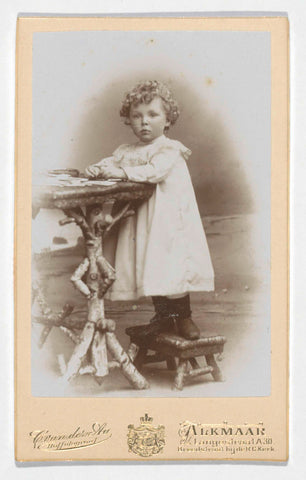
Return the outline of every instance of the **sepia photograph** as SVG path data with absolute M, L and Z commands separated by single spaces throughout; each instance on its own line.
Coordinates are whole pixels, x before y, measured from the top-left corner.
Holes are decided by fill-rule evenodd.
M 288 99 L 288 19 L 275 16 L 270 18 L 64 17 L 20 17 L 17 22 L 16 57 L 15 324 L 15 457 L 18 462 L 64 461 L 235 460 L 283 462 L 288 459 L 288 249 L 288 134 L 289 130 Z
M 246 31 L 100 31 L 33 32 L 32 67 L 32 322 L 31 361 L 32 395 L 40 397 L 241 397 L 270 396 L 271 358 L 270 317 L 271 49 L 269 32 Z

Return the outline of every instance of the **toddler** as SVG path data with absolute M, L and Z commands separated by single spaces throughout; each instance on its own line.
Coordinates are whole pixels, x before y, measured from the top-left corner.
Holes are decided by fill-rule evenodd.
M 214 274 L 207 243 L 186 162 L 192 152 L 180 142 L 169 138 L 165 134 L 171 125 L 175 123 L 179 115 L 178 105 L 168 87 L 156 80 L 138 83 L 125 97 L 120 113 L 137 138 L 137 143 L 120 145 L 111 156 L 86 169 L 85 174 L 90 178 L 116 178 L 129 180 L 135 182 L 147 182 L 157 184 L 152 197 L 141 205 L 134 216 L 122 220 L 120 224 L 115 256 L 116 279 L 110 291 L 110 299 L 115 300 L 132 300 L 144 296 L 152 296 L 156 314 L 149 325 L 143 328 L 145 333 L 158 333 L 166 331 L 174 331 L 175 321 L 178 334 L 187 339 L 197 339 L 200 335 L 199 329 L 191 317 L 189 292 L 214 290 Z

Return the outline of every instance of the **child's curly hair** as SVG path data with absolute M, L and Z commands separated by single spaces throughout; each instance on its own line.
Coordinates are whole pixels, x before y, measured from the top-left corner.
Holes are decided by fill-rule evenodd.
M 125 98 L 122 103 L 122 107 L 120 111 L 120 116 L 125 118 L 125 124 L 130 125 L 129 117 L 131 105 L 137 106 L 141 103 L 150 103 L 154 97 L 160 97 L 162 101 L 166 113 L 166 117 L 172 126 L 179 116 L 179 110 L 178 105 L 172 93 L 166 85 L 156 80 L 148 80 L 137 84 L 132 90 L 127 93 Z M 165 127 L 165 131 L 169 129 L 169 127 Z

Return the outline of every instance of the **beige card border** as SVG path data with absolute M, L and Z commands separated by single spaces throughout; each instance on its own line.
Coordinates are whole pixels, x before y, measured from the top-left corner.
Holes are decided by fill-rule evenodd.
M 127 426 L 132 423 L 138 426 L 140 417 L 147 411 L 156 423 L 166 427 L 166 445 L 162 452 L 147 460 L 248 460 L 285 461 L 288 457 L 288 339 L 289 335 L 288 268 L 288 233 L 289 117 L 288 21 L 285 17 L 273 18 L 211 18 L 160 18 L 42 17 L 19 17 L 17 25 L 16 82 L 16 116 L 15 237 L 15 453 L 17 461 L 108 460 L 145 460 L 127 452 Z M 272 352 L 271 375 L 271 395 L 267 397 L 237 398 L 112 398 L 40 398 L 31 396 L 31 293 L 31 172 L 32 54 L 32 33 L 37 32 L 75 31 L 76 30 L 189 30 L 264 31 L 271 33 L 272 96 L 271 219 L 271 346 Z M 268 435 L 273 438 L 274 452 L 254 454 L 245 452 L 233 458 L 222 454 L 200 455 L 196 452 L 182 455 L 178 452 L 178 435 L 179 423 L 185 420 L 214 425 L 226 420 L 232 424 L 257 424 L 262 421 Z M 105 421 L 111 427 L 112 437 L 100 446 L 70 451 L 68 458 L 66 452 L 53 452 L 34 449 L 29 433 L 38 429 L 47 429 L 53 432 L 73 431 L 77 420 L 77 424 L 90 425 L 95 421 Z

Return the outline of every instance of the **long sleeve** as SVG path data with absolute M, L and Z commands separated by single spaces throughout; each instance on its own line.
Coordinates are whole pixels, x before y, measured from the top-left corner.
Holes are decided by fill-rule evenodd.
M 126 144 L 123 144 L 118 147 L 117 147 L 110 157 L 106 157 L 102 159 L 93 166 L 104 167 L 111 167 L 113 166 L 118 168 L 121 164 L 122 163 L 124 164 L 125 157 L 127 153 L 130 149 L 130 145 Z
M 93 165 L 91 166 L 105 167 L 114 166 L 114 165 L 116 162 L 116 160 L 114 156 L 110 156 L 102 159 L 100 161 Z
M 127 167 L 126 166 L 122 167 L 126 174 L 129 180 L 137 182 L 141 182 L 158 183 L 166 178 L 169 173 L 174 166 L 176 162 L 180 160 L 180 156 L 177 150 L 167 146 L 163 146 L 151 159 L 146 165 L 135 166 Z

